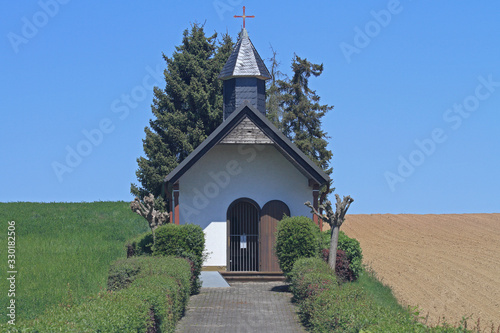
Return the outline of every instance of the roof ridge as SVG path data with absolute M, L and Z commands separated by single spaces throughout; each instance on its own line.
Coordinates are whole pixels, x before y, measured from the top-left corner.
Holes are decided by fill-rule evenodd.
M 239 124 L 243 117 L 248 116 L 253 123 L 262 130 L 270 140 L 274 142 L 275 147 L 283 153 L 285 157 L 299 168 L 299 171 L 307 173 L 310 177 L 321 185 L 326 183 L 331 178 L 282 133 L 261 113 L 256 108 L 246 101 L 245 101 L 213 132 L 200 145 L 173 170 L 165 177 L 164 181 L 173 184 L 195 163 L 214 146 L 219 143 L 227 134 Z

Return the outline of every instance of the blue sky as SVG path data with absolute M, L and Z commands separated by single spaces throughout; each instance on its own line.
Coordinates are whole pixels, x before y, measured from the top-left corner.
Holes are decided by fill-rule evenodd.
M 1 202 L 19 201 L 66 202 L 118 200 L 131 201 L 130 183 L 135 182 L 136 158 L 143 155 L 142 140 L 151 115 L 152 85 L 165 86 L 160 74 L 165 67 L 162 52 L 169 57 L 182 38 L 182 32 L 194 22 L 205 23 L 206 33 L 228 31 L 235 39 L 243 23 L 232 15 L 241 15 L 243 4 L 254 18 L 246 21 L 251 40 L 264 60 L 271 56 L 271 45 L 278 53 L 282 71 L 290 75 L 290 62 L 294 53 L 324 66 L 324 75 L 309 82 L 322 98 L 322 102 L 336 107 L 324 118 L 324 127 L 330 136 L 336 193 L 355 198 L 349 213 L 482 213 L 500 212 L 500 133 L 498 129 L 500 117 L 500 1 L 467 2 L 402 0 L 360 2 L 344 1 L 288 1 L 284 2 L 227 0 L 189 1 L 101 1 L 41 0 L 4 3 L 0 16 L 1 108 L 0 152 Z M 64 166 L 64 172 L 55 172 L 53 165 Z

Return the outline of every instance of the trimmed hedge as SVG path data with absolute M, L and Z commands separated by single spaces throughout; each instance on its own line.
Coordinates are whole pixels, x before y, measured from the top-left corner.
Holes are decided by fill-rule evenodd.
M 155 233 L 156 235 L 156 242 L 153 253 L 154 256 L 163 256 L 167 255 L 180 256 L 189 260 L 191 264 L 192 277 L 191 284 L 191 294 L 197 294 L 201 287 L 201 282 L 199 278 L 204 260 L 203 252 L 205 248 L 205 236 L 203 230 L 200 226 L 191 224 L 179 225 L 171 224 L 167 224 L 157 228 Z
M 134 257 L 121 260 L 119 260 L 112 263 L 109 270 L 108 275 L 107 289 L 111 291 L 117 291 L 125 288 L 129 286 L 136 278 L 140 271 L 145 260 L 143 257 Z
M 87 299 L 78 305 L 68 304 L 50 309 L 43 315 L 37 319 L 15 327 L 10 332 L 160 332 L 174 332 L 176 323 L 184 312 L 189 297 L 190 283 L 190 271 L 189 264 L 185 259 L 169 257 L 141 257 L 132 259 L 130 265 L 126 260 L 115 262 L 110 270 L 115 280 L 111 283 L 118 291 L 107 290 Z M 124 276 L 134 276 L 133 282 Z M 122 275 L 118 272 L 127 272 Z
M 127 257 L 142 255 L 151 255 L 153 252 L 153 240 L 152 231 L 147 232 L 135 237 L 127 242 Z
M 338 283 L 335 275 L 326 262 L 318 258 L 300 258 L 295 263 L 292 270 L 289 275 L 292 282 L 290 288 L 295 300 L 300 301 L 318 293 L 326 288 L 337 287 Z
M 279 262 L 280 268 L 286 277 L 290 273 L 296 260 L 300 258 L 317 257 L 321 248 L 320 231 L 318 226 L 309 218 L 302 216 L 296 216 L 294 217 L 286 217 L 279 222 L 277 227 L 275 251 Z
M 178 255 L 179 253 L 186 252 L 192 253 L 198 257 L 202 258 L 205 245 L 205 239 L 203 230 L 200 226 L 191 224 L 181 225 L 167 224 L 156 228 L 156 242 L 153 254 L 156 255 Z
M 297 259 L 290 276 L 291 284 L 290 288 L 299 306 L 300 316 L 304 325 L 312 332 L 392 332 L 396 333 L 405 332 L 467 332 L 463 327 L 455 328 L 446 325 L 432 328 L 425 326 L 417 321 L 418 312 L 407 310 L 397 310 L 379 305 L 358 283 L 347 283 L 339 284 L 326 262 L 318 258 Z

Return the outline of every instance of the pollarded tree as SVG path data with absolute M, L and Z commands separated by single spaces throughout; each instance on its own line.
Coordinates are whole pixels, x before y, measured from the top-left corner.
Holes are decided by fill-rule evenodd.
M 155 204 L 155 200 L 154 195 L 150 194 L 147 196 L 145 196 L 143 202 L 137 197 L 131 202 L 130 207 L 132 211 L 143 217 L 147 220 L 149 225 L 152 232 L 153 240 L 153 246 L 155 245 L 156 241 L 155 231 L 158 227 L 167 223 L 170 217 L 168 212 L 162 212 L 158 211 L 154 208 Z
M 216 33 L 209 37 L 205 36 L 203 25 L 193 24 L 190 30 L 186 29 L 183 35 L 182 44 L 177 47 L 171 58 L 163 55 L 168 67 L 164 72 L 165 80 L 165 89 L 154 87 L 154 98 L 152 106 L 153 117 L 150 121 L 150 126 L 145 128 L 146 137 L 143 141 L 144 152 L 145 156 L 137 158 L 138 166 L 136 173 L 140 185 L 131 184 L 131 193 L 141 199 L 150 193 L 159 198 L 162 193 L 163 179 L 209 135 L 222 121 L 223 96 L 222 91 L 222 81 L 217 78 L 232 50 L 233 43 L 229 35 L 223 35 L 222 41 L 218 42 Z
M 324 204 L 320 204 L 319 207 L 320 209 L 325 211 L 325 215 L 318 212 L 308 200 L 305 205 L 311 208 L 311 212 L 316 215 L 325 222 L 329 224 L 331 228 L 331 238 L 329 256 L 328 263 L 331 268 L 335 271 L 336 263 L 336 256 L 338 244 L 338 239 L 340 226 L 344 223 L 345 215 L 350 205 L 354 200 L 349 196 L 344 196 L 341 202 L 339 195 L 335 193 L 336 201 L 336 209 L 334 212 L 331 205 L 331 202 L 327 200 Z

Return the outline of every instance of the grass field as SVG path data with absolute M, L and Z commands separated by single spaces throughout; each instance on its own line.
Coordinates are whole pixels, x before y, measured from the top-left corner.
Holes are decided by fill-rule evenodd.
M 131 237 L 148 230 L 147 222 L 142 218 L 131 211 L 127 202 L 97 202 L 93 203 L 0 203 L 0 253 L 2 253 L 0 288 L 0 307 L 5 310 L 9 301 L 7 295 L 9 288 L 5 275 L 8 270 L 6 253 L 8 246 L 7 242 L 8 222 L 15 221 L 16 233 L 16 296 L 16 320 L 32 319 L 43 312 L 45 308 L 72 300 L 78 303 L 83 297 L 93 294 L 106 287 L 107 274 L 110 262 L 126 255 L 124 244 Z

